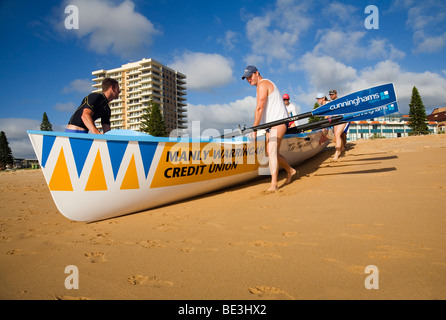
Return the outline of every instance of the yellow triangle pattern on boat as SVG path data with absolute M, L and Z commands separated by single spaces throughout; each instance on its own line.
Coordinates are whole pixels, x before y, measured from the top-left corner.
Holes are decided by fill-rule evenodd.
M 126 189 L 139 189 L 139 185 L 136 166 L 134 156 L 133 154 L 131 159 L 122 183 L 120 188 L 121 190 Z
M 96 191 L 107 190 L 107 186 L 105 178 L 104 173 L 102 162 L 101 160 L 100 151 L 98 150 L 93 166 L 91 170 L 89 178 L 86 186 L 85 191 Z
M 63 148 L 61 148 L 51 179 L 49 185 L 49 189 L 52 191 L 73 191 L 73 189 L 67 166 Z

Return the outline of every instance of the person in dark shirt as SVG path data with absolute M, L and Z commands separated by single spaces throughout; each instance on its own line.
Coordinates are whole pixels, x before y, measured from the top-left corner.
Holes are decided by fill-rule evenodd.
M 104 133 L 111 130 L 110 121 L 111 111 L 109 105 L 110 102 L 118 97 L 120 93 L 119 84 L 116 80 L 109 78 L 105 78 L 102 83 L 102 93 L 92 93 L 85 97 L 80 105 L 70 119 L 66 128 L 65 132 L 71 132 L 101 134 L 95 125 L 94 121 L 100 118 L 102 127 Z

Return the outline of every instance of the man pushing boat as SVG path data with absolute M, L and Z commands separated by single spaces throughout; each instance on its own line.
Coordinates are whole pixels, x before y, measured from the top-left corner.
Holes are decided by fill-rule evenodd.
M 101 118 L 101 124 L 104 133 L 111 130 L 110 121 L 111 111 L 109 105 L 110 102 L 119 97 L 120 91 L 119 84 L 117 80 L 109 78 L 105 78 L 102 83 L 102 93 L 92 93 L 85 97 L 80 105 L 70 119 L 65 132 L 80 133 L 86 133 L 101 134 L 94 124 L 95 120 Z
M 257 102 L 253 127 L 257 126 L 262 123 L 266 123 L 287 118 L 288 116 L 287 110 L 283 102 L 281 94 L 275 84 L 271 81 L 262 77 L 255 66 L 246 66 L 242 80 L 246 78 L 249 84 L 257 87 Z M 287 125 L 285 122 L 267 129 L 266 137 L 267 149 L 269 160 L 269 167 L 271 175 L 271 185 L 268 191 L 276 191 L 278 188 L 278 179 L 279 165 L 283 167 L 287 172 L 287 178 L 284 184 L 291 183 L 292 177 L 298 172 L 290 166 L 285 158 L 279 152 L 280 146 L 287 129 Z M 256 130 L 253 134 L 254 140 L 256 137 Z

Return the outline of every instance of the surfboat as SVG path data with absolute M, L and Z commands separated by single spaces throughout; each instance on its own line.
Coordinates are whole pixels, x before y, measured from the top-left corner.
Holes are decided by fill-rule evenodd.
M 246 182 L 260 175 L 269 174 L 268 158 L 265 154 L 265 138 L 261 135 L 254 141 L 245 137 L 222 139 L 163 138 L 129 130 L 112 130 L 103 135 L 61 132 L 27 131 L 52 197 L 59 211 L 69 219 L 77 221 L 96 221 L 141 211 Z M 320 153 L 329 143 L 332 135 L 318 131 L 308 133 L 291 134 L 284 137 L 280 151 L 287 159 L 292 167 Z

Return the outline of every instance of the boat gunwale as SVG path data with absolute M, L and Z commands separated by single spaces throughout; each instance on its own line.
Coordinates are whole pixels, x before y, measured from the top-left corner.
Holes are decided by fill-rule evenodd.
M 180 137 L 176 138 L 170 137 L 157 137 L 142 133 L 141 135 L 111 134 L 91 134 L 66 132 L 50 131 L 28 130 L 27 133 L 32 134 L 48 136 L 62 137 L 86 139 L 91 140 L 91 139 L 98 140 L 131 141 L 151 142 L 156 143 L 162 142 L 185 143 L 249 143 L 254 141 L 248 137 L 219 138 L 207 137 L 194 138 L 186 137 Z M 296 137 L 299 138 L 306 138 L 309 133 L 295 133 L 293 134 L 286 134 L 283 139 Z M 264 135 L 262 135 L 257 137 L 257 141 L 266 139 Z M 317 132 L 311 132 L 312 134 Z

